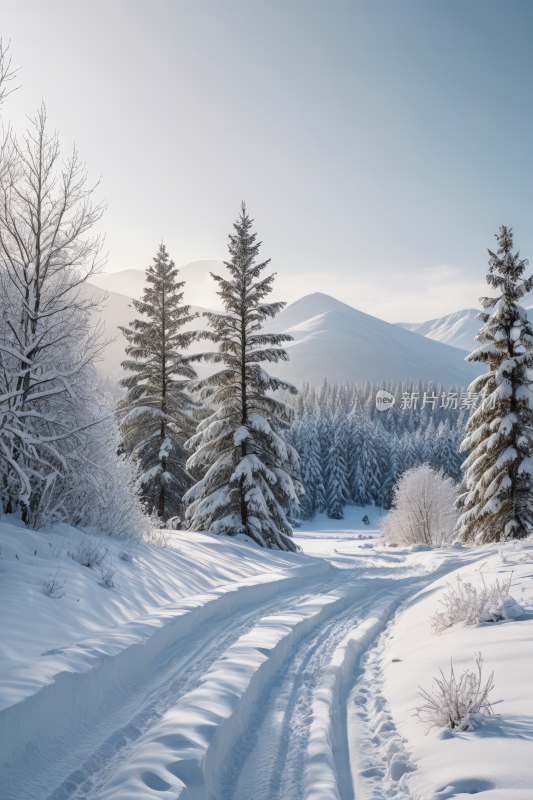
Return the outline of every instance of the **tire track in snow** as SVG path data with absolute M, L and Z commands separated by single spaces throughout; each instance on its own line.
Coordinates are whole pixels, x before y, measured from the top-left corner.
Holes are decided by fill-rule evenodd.
M 304 775 L 311 718 L 311 706 L 315 690 L 335 648 L 357 621 L 362 619 L 365 612 L 381 596 L 391 590 L 387 587 L 373 592 L 370 598 L 361 604 L 356 600 L 348 607 L 308 636 L 297 646 L 282 678 L 275 676 L 265 688 L 251 726 L 236 745 L 234 751 L 237 755 L 233 764 L 228 765 L 224 800 L 290 800 L 299 800 L 304 795 Z
M 287 605 L 311 597 L 339 581 L 337 571 L 318 578 L 314 578 L 300 588 L 276 595 L 268 601 L 256 604 L 253 608 L 238 612 L 227 619 L 216 618 L 203 626 L 197 635 L 182 639 L 161 653 L 152 664 L 153 668 L 142 685 L 123 685 L 123 690 L 114 698 L 105 715 L 90 726 L 82 723 L 78 730 L 65 729 L 47 741 L 43 752 L 33 752 L 31 759 L 31 770 L 19 770 L 2 786 L 2 800 L 19 800 L 29 798 L 52 800 L 88 800 L 94 796 L 105 777 L 117 767 L 127 755 L 132 744 L 147 730 L 154 725 L 179 698 L 193 689 L 214 661 L 235 641 L 254 626 L 258 619 Z

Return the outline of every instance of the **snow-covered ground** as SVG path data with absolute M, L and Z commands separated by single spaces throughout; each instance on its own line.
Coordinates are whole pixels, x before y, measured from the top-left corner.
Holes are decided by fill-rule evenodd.
M 498 549 L 379 548 L 379 509 L 347 507 L 344 521 L 318 519 L 295 532 L 302 554 L 285 554 L 262 550 L 247 541 L 177 532 L 166 549 L 142 542 L 132 550 L 130 562 L 119 559 L 122 543 L 108 539 L 94 540 L 109 550 L 100 566 L 85 567 L 71 559 L 83 536 L 71 528 L 33 533 L 6 516 L 0 523 L 0 600 L 2 611 L 0 646 L 0 778 L 3 800 L 83 798 L 180 798 L 184 800 L 277 800 L 412 797 L 435 800 L 479 794 L 488 800 L 526 800 L 533 786 L 533 765 L 527 757 L 533 736 L 529 676 L 533 615 L 528 609 L 517 620 L 468 627 L 458 624 L 438 636 L 431 633 L 429 614 L 434 614 L 451 573 L 457 570 L 469 580 L 513 572 L 512 596 L 527 605 L 533 598 L 530 550 L 508 546 Z M 500 716 L 473 730 L 444 736 L 413 718 L 419 684 L 428 690 L 440 667 L 446 672 L 452 655 L 457 671 L 472 664 L 476 650 L 483 651 L 486 672 L 495 671 L 494 709 Z M 61 564 L 64 597 L 49 597 L 42 584 Z M 111 559 L 117 570 L 109 587 L 101 578 Z M 367 512 L 370 526 L 361 522 Z

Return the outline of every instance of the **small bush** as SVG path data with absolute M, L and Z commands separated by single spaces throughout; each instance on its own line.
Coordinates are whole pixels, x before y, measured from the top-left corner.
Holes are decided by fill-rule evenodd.
M 113 578 L 117 570 L 111 565 L 110 566 L 102 570 L 102 579 L 101 583 L 109 588 L 116 588 L 117 584 L 114 583 Z
M 60 594 L 59 593 L 64 586 L 66 581 L 59 582 L 57 578 L 60 568 L 59 566 L 54 576 L 50 574 L 48 579 L 44 583 L 44 588 L 48 595 L 57 599 L 64 596 L 64 592 Z
M 103 546 L 99 540 L 85 533 L 76 546 L 74 552 L 69 554 L 76 562 L 83 566 L 89 567 L 98 566 L 101 564 L 109 553 L 108 548 Z
M 458 682 L 452 664 L 450 678 L 446 679 L 441 669 L 441 679 L 435 678 L 438 689 L 431 694 L 420 688 L 419 694 L 426 701 L 424 705 L 417 708 L 416 715 L 420 721 L 428 725 L 428 731 L 433 727 L 449 728 L 458 731 L 468 730 L 472 728 L 472 714 L 481 714 L 488 717 L 495 715 L 487 697 L 494 687 L 492 673 L 486 683 L 482 686 L 482 668 L 483 660 L 479 652 L 476 657 L 476 663 L 477 671 L 464 670 Z
M 480 622 L 493 622 L 508 618 L 515 618 L 523 613 L 523 609 L 509 594 L 512 576 L 501 584 L 497 579 L 487 585 L 482 574 L 483 587 L 478 588 L 469 583 L 463 582 L 460 576 L 457 576 L 457 584 L 455 588 L 448 583 L 449 591 L 445 593 L 439 602 L 444 606 L 444 611 L 438 611 L 434 616 L 430 617 L 433 633 L 440 634 L 446 629 L 459 622 L 463 622 L 467 625 L 474 625 Z
M 394 489 L 392 508 L 382 523 L 379 543 L 391 546 L 407 546 L 421 544 L 436 547 L 450 544 L 454 537 L 454 530 L 458 514 L 454 507 L 457 497 L 455 483 L 441 471 L 437 472 L 426 463 L 402 474 Z

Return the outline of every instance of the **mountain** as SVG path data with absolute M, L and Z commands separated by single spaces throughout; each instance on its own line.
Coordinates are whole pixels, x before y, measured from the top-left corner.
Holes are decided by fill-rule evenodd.
M 484 369 L 465 363 L 461 351 L 359 311 L 325 294 L 316 293 L 302 298 L 284 309 L 277 317 L 265 326 L 266 331 L 290 333 L 296 341 L 286 344 L 291 361 L 278 363 L 272 370 L 273 374 L 282 377 L 299 386 L 305 379 L 318 386 L 326 376 L 331 381 L 367 381 L 377 382 L 407 378 L 432 380 L 436 383 L 466 385 Z M 107 347 L 102 359 L 97 365 L 99 371 L 113 382 L 126 375 L 119 365 L 125 358 L 126 340 L 116 326 L 127 326 L 137 315 L 129 297 L 117 292 L 109 291 L 102 312 L 94 312 L 94 322 L 103 324 L 105 338 L 115 338 Z M 187 325 L 183 330 L 204 329 L 207 321 L 200 317 Z M 85 291 L 94 297 L 104 295 L 101 288 L 85 283 Z M 201 377 L 214 370 L 210 365 L 200 365 L 195 367 Z M 198 352 L 210 347 L 209 343 L 199 342 L 192 346 L 189 352 Z M 191 311 L 201 313 L 206 309 L 202 306 L 193 305 Z M 130 283 L 130 291 L 135 287 Z
M 454 383 L 465 387 L 478 375 L 484 371 L 483 367 L 467 363 L 458 349 L 418 334 L 359 311 L 326 294 L 316 293 L 304 297 L 288 306 L 274 319 L 265 326 L 265 330 L 272 332 L 287 332 L 296 340 L 285 345 L 291 361 L 278 363 L 272 370 L 273 374 L 286 379 L 298 386 L 305 380 L 318 386 L 326 376 L 329 381 L 369 381 L 376 382 L 409 378 L 426 380 L 449 385 Z
M 474 351 L 478 345 L 475 341 L 475 337 L 483 325 L 475 316 L 481 311 L 470 308 L 458 311 L 440 318 L 418 323 L 394 323 L 398 326 L 428 338 L 470 352 Z M 533 293 L 529 293 L 522 299 L 521 304 L 525 310 L 533 310 Z M 489 314 L 492 309 L 488 309 Z
M 211 277 L 210 272 L 224 276 L 228 275 L 223 261 L 209 260 L 190 262 L 179 269 L 178 280 L 186 282 L 185 289 L 187 302 L 195 305 L 212 308 L 221 307 L 217 294 L 217 282 Z M 103 273 L 93 276 L 90 281 L 95 287 L 137 299 L 141 299 L 142 293 L 145 286 L 145 270 L 133 269 L 128 269 L 114 273 Z
M 476 317 L 480 310 L 471 308 L 458 311 L 439 318 L 420 323 L 396 323 L 396 325 L 433 340 L 470 352 L 474 350 L 477 346 L 474 339 L 483 324 Z

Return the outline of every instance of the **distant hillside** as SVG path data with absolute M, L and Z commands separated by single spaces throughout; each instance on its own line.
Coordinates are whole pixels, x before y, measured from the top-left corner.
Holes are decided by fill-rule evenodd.
M 125 351 L 127 341 L 118 327 L 129 327 L 132 320 L 139 316 L 132 304 L 130 298 L 116 292 L 108 291 L 101 312 L 93 312 L 94 324 L 102 323 L 104 331 L 104 339 L 111 340 L 106 348 L 102 358 L 96 365 L 101 374 L 117 381 L 128 374 L 121 367 L 121 362 L 127 358 Z M 199 312 L 200 317 L 182 328 L 183 331 L 189 330 L 204 329 L 206 321 L 200 314 L 207 309 L 196 306 L 191 306 L 191 313 Z M 84 287 L 87 294 L 92 297 L 102 297 L 106 294 L 102 289 L 87 283 Z M 195 351 L 200 351 L 206 348 L 205 343 L 198 343 Z M 207 373 L 209 369 L 201 366 L 197 371 L 202 375 Z
M 186 283 L 184 289 L 187 302 L 204 307 L 213 308 L 221 306 L 216 292 L 217 284 L 209 274 L 212 272 L 226 276 L 226 269 L 222 261 L 210 260 L 190 262 L 179 269 L 178 279 Z M 91 278 L 91 284 L 96 287 L 137 299 L 141 298 L 145 283 L 145 270 L 128 269 L 114 273 L 102 273 Z

